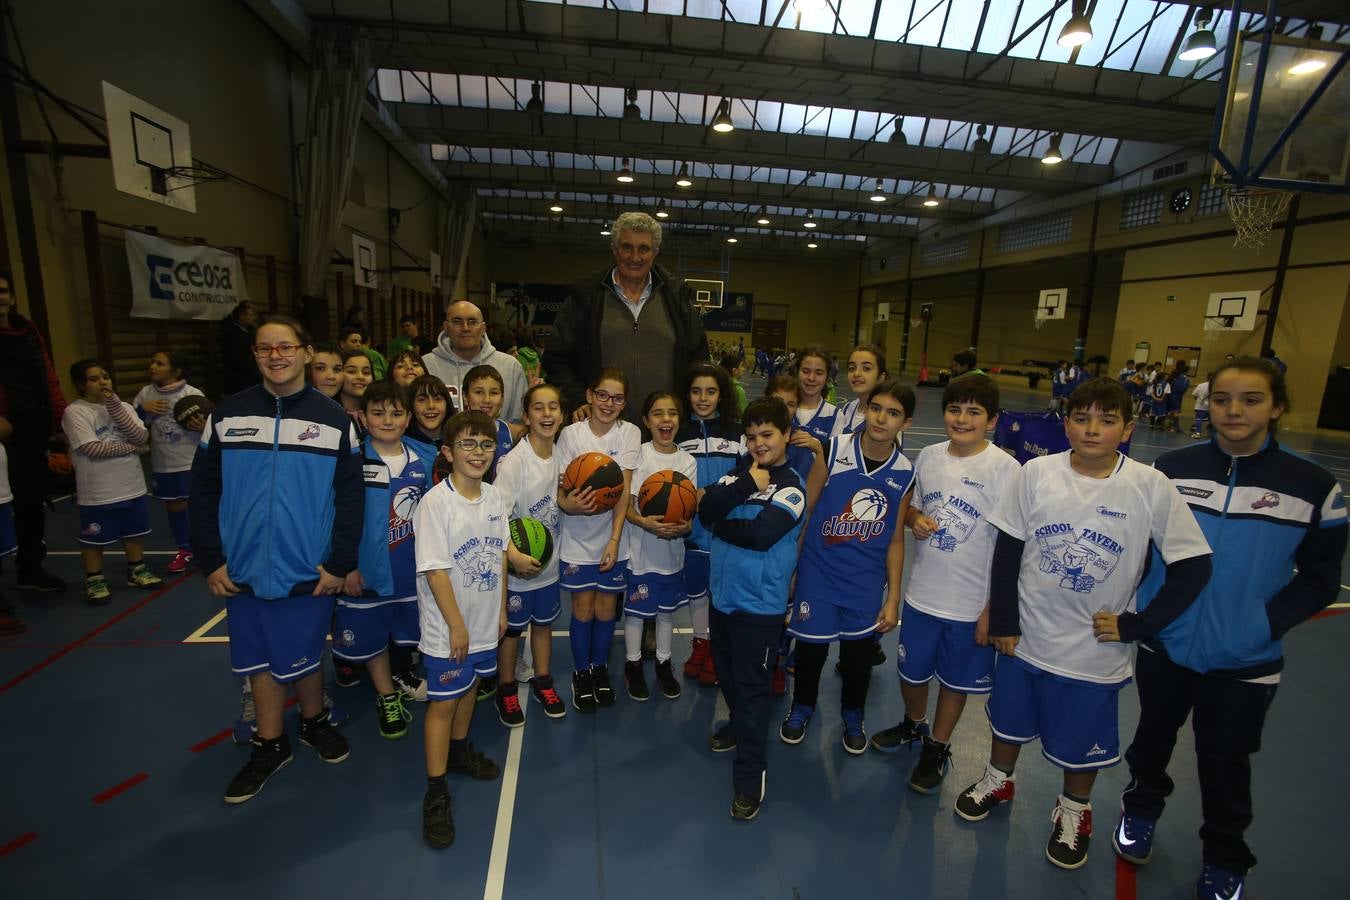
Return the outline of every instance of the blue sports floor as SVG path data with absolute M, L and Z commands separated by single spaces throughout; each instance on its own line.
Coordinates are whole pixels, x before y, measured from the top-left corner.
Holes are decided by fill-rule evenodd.
M 111 606 L 91 609 L 81 599 L 73 506 L 65 499 L 48 521 L 51 569 L 72 582 L 64 595 L 15 592 L 11 566 L 0 583 L 32 627 L 22 635 L 0 639 L 0 899 L 101 896 L 148 898 L 282 897 L 621 898 L 827 898 L 879 896 L 954 898 L 1188 898 L 1200 865 L 1199 802 L 1189 733 L 1182 732 L 1171 773 L 1178 783 L 1147 868 L 1118 867 L 1110 845 L 1125 768 L 1106 771 L 1094 790 L 1096 832 L 1087 866 L 1075 872 L 1058 871 L 1043 858 L 1060 773 L 1029 747 L 1018 769 L 1018 799 L 980 824 L 965 823 L 951 812 L 956 794 L 980 775 L 989 744 L 981 700 L 972 701 L 954 739 L 955 765 L 938 797 L 920 796 L 905 786 L 915 754 L 848 756 L 839 744 L 837 679 L 827 665 L 817 716 L 798 747 L 771 741 L 767 799 L 758 820 L 745 824 L 729 819 L 731 754 L 710 754 L 705 743 L 717 713 L 717 691 L 687 682 L 681 699 L 633 703 L 622 692 L 614 709 L 552 721 L 528 704 L 526 726 L 508 734 L 489 704 L 480 704 L 470 738 L 506 769 L 501 782 L 451 781 L 458 840 L 448 851 L 429 851 L 420 840 L 420 802 L 424 786 L 420 724 L 398 743 L 379 738 L 368 684 L 336 691 L 354 715 L 344 729 L 354 748 L 348 762 L 328 767 L 296 742 L 296 761 L 254 800 L 231 808 L 220 797 L 248 753 L 228 736 L 238 710 L 238 681 L 229 674 L 222 608 L 196 573 L 170 581 L 155 594 L 116 588 Z M 1343 584 L 1336 610 L 1295 630 L 1286 642 L 1287 666 L 1254 768 L 1256 821 L 1248 836 L 1260 860 L 1243 898 L 1342 898 L 1350 896 L 1350 871 L 1343 860 L 1345 788 L 1341 768 L 1350 738 L 1350 615 L 1350 593 Z M 889 662 L 875 671 L 867 719 L 869 732 L 893 725 L 900 716 L 893 633 L 884 640 Z M 1287 442 L 1350 481 L 1350 440 L 1291 435 Z M 907 451 L 943 439 L 936 390 L 922 389 Z M 1142 461 L 1187 441 L 1183 436 L 1140 432 L 1132 451 Z M 1122 694 L 1122 742 L 1131 737 L 1138 707 L 1132 687 Z M 151 563 L 168 562 L 167 527 L 158 508 Z M 555 638 L 555 674 L 571 671 L 567 640 Z M 1012 393 L 1006 405 L 1027 410 L 1044 401 Z M 676 663 L 688 655 L 688 631 L 676 635 Z M 119 584 L 122 560 L 111 556 L 104 569 Z M 619 684 L 621 639 L 611 667 Z

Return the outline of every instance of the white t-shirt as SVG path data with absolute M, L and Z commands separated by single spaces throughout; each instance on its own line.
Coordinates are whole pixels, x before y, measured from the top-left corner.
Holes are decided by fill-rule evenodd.
M 157 473 L 176 473 L 190 470 L 196 449 L 201 437 L 201 432 L 188 432 L 181 427 L 173 416 L 173 408 L 182 397 L 191 395 L 202 396 L 201 390 L 182 382 L 173 391 L 164 391 L 151 384 L 144 386 L 135 397 L 133 404 L 137 410 L 144 410 L 147 402 L 164 399 L 169 405 L 169 412 L 161 414 L 146 414 L 145 419 L 150 434 L 151 470 Z
M 1204 382 L 1197 385 L 1191 393 L 1196 399 L 1194 410 L 1198 411 L 1208 411 L 1210 406 L 1210 386 L 1209 382 Z
M 990 518 L 994 526 L 1025 543 L 1018 582 L 1021 636 L 1015 655 L 1041 669 L 1067 677 L 1108 684 L 1119 683 L 1132 675 L 1132 646 L 1127 643 L 1095 641 L 1091 620 L 1097 611 L 1119 613 L 1135 611 L 1137 589 L 1152 541 L 1166 564 L 1212 552 L 1182 496 L 1159 471 L 1121 455 L 1109 478 L 1091 478 L 1072 470 L 1069 451 L 1030 460 L 1017 473 Z
M 989 577 L 996 531 L 988 518 L 1016 477 L 1019 466 L 1014 458 L 990 442 L 983 451 L 968 457 L 956 457 L 949 452 L 950 440 L 923 448 L 916 459 L 912 504 L 924 514 L 938 522 L 939 528 L 927 541 L 916 540 L 912 567 L 905 591 L 905 603 L 928 614 L 952 620 L 968 622 L 978 620 L 988 600 Z
M 12 503 L 13 497 L 8 474 L 7 463 L 7 454 L 3 445 L 4 444 L 0 444 L 0 504 Z
M 557 451 L 548 459 L 539 458 L 527 435 L 500 460 L 493 484 L 502 495 L 508 514 L 508 518 L 531 517 L 541 521 L 552 536 L 555 550 L 549 562 L 534 578 L 521 578 L 514 575 L 509 576 L 509 590 L 514 592 L 535 590 L 555 583 L 559 577 L 558 555 L 560 514 L 557 503 L 559 472 Z
M 571 424 L 561 431 L 555 451 L 560 473 L 564 471 L 570 462 L 584 453 L 599 452 L 607 454 L 626 472 L 637 468 L 642 435 L 636 425 L 619 419 L 604 436 L 597 436 L 591 429 L 588 421 Z M 575 564 L 595 565 L 600 562 L 613 528 L 612 510 L 591 515 L 561 515 L 559 555 L 561 560 Z M 618 560 L 627 559 L 622 540 Z
M 483 483 L 478 499 L 470 501 L 455 491 L 450 477 L 424 493 L 413 516 L 416 541 L 417 595 L 421 633 L 419 648 L 422 653 L 442 659 L 449 659 L 450 629 L 431 591 L 426 573 L 435 570 L 449 570 L 455 600 L 469 634 L 469 654 L 494 649 L 498 643 L 508 529 L 507 511 L 501 495 L 493 485 Z
M 133 442 L 117 428 L 104 405 L 91 403 L 83 399 L 76 399 L 68 405 L 62 419 L 62 427 L 68 442 L 75 471 L 77 503 L 82 506 L 102 505 L 133 499 L 146 494 L 145 478 L 139 456 L 133 455 L 98 460 L 78 452 L 78 448 L 91 442 L 110 441 Z M 136 420 L 136 411 L 124 401 L 118 401 L 128 416 Z
M 625 523 L 625 540 L 630 568 L 634 574 L 655 574 L 671 575 L 684 571 L 684 538 L 663 539 L 631 523 Z M 636 511 L 641 484 L 650 476 L 660 471 L 673 470 L 687 476 L 697 489 L 697 463 L 689 453 L 677 447 L 673 453 L 658 452 L 652 442 L 641 444 L 638 464 L 631 481 L 631 504 Z

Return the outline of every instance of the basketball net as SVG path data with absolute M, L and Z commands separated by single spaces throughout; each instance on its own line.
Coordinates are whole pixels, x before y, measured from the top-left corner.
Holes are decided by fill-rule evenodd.
M 1227 208 L 1236 230 L 1234 245 L 1255 249 L 1264 245 L 1276 220 L 1285 214 L 1293 195 L 1287 191 L 1255 188 L 1227 188 L 1225 195 Z
M 1040 315 L 1038 310 L 1034 315 L 1034 328 L 1039 331 L 1047 320 Z

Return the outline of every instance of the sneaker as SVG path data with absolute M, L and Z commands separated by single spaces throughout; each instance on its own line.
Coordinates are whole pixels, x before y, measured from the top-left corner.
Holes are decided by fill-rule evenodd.
M 1146 864 L 1150 859 L 1156 821 L 1147 819 L 1122 812 L 1120 822 L 1112 834 L 1112 842 L 1116 855 L 1122 859 L 1137 866 Z
M 499 687 L 495 701 L 498 717 L 502 724 L 510 729 L 524 726 L 525 719 L 518 695 L 518 682 L 507 683 L 503 682 Z
M 163 580 L 158 576 L 154 575 L 145 563 L 141 562 L 133 566 L 128 572 L 126 582 L 127 586 L 142 589 L 153 589 L 162 586 Z
M 25 571 L 17 572 L 16 587 L 20 589 L 44 592 L 54 592 L 64 590 L 67 584 L 64 580 L 49 573 L 40 567 Z
M 926 719 L 916 722 L 902 716 L 901 723 L 877 733 L 871 737 L 870 742 L 873 749 L 888 754 L 897 752 L 903 747 L 911 747 L 915 743 L 927 738 L 930 734 L 930 727 Z
M 674 676 L 672 664 L 670 658 L 663 661 L 658 661 L 655 666 L 655 674 L 663 695 L 667 699 L 676 699 L 681 695 L 682 689 L 678 679 Z
M 361 679 L 360 669 L 347 663 L 335 661 L 334 669 L 335 673 L 334 681 L 337 686 L 345 688 L 354 686 L 360 683 Z
M 787 744 L 799 744 L 804 738 L 805 729 L 813 714 L 814 707 L 793 703 L 788 715 L 780 726 L 780 739 Z
M 873 654 L 871 664 L 874 668 L 885 664 L 887 660 L 887 656 L 883 648 L 880 640 L 873 641 Z
M 346 760 L 350 753 L 350 747 L 346 739 L 331 725 L 326 709 L 313 719 L 300 718 L 300 742 L 314 749 L 322 761 L 332 764 L 340 763 Z
M 655 623 L 655 619 L 649 619 L 644 622 L 642 631 L 641 648 L 642 657 L 645 659 L 654 659 L 656 654 L 656 646 Z
M 726 722 L 709 737 L 709 748 L 716 753 L 727 752 L 736 749 L 736 739 L 732 723 Z
M 98 606 L 105 605 L 110 602 L 111 593 L 105 577 L 101 575 L 87 577 L 84 582 L 86 603 Z
M 252 693 L 245 680 L 245 688 L 242 694 L 240 714 L 233 727 L 233 739 L 235 743 L 241 744 L 249 743 L 256 734 L 257 730 L 255 705 Z
M 475 698 L 476 702 L 482 702 L 493 698 L 497 692 L 498 684 L 496 676 L 478 679 L 478 682 Z
M 771 689 L 773 696 L 783 696 L 786 692 L 786 675 L 782 667 L 775 667 L 774 671 L 772 675 Z
M 27 624 L 15 614 L 5 614 L 0 614 L 0 635 L 12 635 L 20 633 L 26 630 Z
M 846 709 L 841 710 L 844 728 L 842 742 L 844 748 L 850 755 L 861 755 L 865 753 L 868 743 L 864 727 L 863 709 Z
M 401 692 L 396 690 L 390 694 L 377 696 L 376 701 L 378 727 L 381 736 L 389 740 L 400 739 L 407 734 L 408 724 L 412 719 L 411 713 L 405 706 Z
M 272 776 L 290 763 L 294 757 L 289 744 L 284 735 L 280 740 L 254 746 L 248 761 L 230 782 L 224 796 L 225 803 L 236 804 L 245 802 L 258 794 Z
M 759 799 L 747 794 L 737 793 L 734 797 L 730 811 L 731 817 L 738 820 L 747 821 L 753 820 L 758 814 L 762 803 Z
M 345 706 L 336 703 L 329 691 L 325 688 L 323 694 L 323 702 L 324 708 L 328 715 L 329 724 L 335 728 L 339 728 L 346 724 L 350 716 Z
M 427 682 L 414 671 L 408 670 L 403 672 L 396 672 L 392 674 L 392 679 L 396 687 L 406 700 L 416 702 L 427 702 Z
M 708 639 L 696 637 L 692 639 L 690 658 L 683 665 L 683 673 L 686 678 L 697 678 L 702 670 L 704 663 L 710 656 L 710 647 Z
M 566 706 L 555 689 L 552 675 L 543 676 L 536 676 L 529 682 L 531 695 L 541 704 L 545 715 L 551 718 L 563 718 L 566 714 Z
M 593 714 L 597 709 L 591 670 L 578 670 L 573 673 L 572 682 L 573 706 L 578 712 L 585 714 Z
M 599 707 L 610 707 L 614 706 L 616 699 L 615 693 L 611 683 L 607 665 L 596 665 L 591 667 L 591 676 L 595 701 Z
M 424 841 L 433 849 L 443 849 L 450 846 L 454 842 L 455 832 L 451 811 L 451 800 L 447 791 L 428 788 L 423 800 L 422 813 L 422 830 Z
M 648 700 L 650 695 L 644 672 L 642 660 L 626 661 L 624 669 L 624 680 L 628 696 L 635 701 L 644 702 Z
M 1092 813 L 1090 804 L 1079 804 L 1060 795 L 1052 815 L 1053 828 L 1046 850 L 1047 859 L 1053 864 L 1063 869 L 1077 869 L 1086 862 L 1092 830 Z
M 180 549 L 171 561 L 167 564 L 166 571 L 171 574 L 179 574 L 187 570 L 194 558 L 192 553 L 186 550 Z
M 1197 900 L 1236 900 L 1240 897 L 1246 876 L 1235 873 L 1212 864 L 1205 864 L 1194 888 L 1194 894 Z
M 950 744 L 940 743 L 925 735 L 923 739 L 921 754 L 912 771 L 909 780 L 909 786 L 917 792 L 924 794 L 934 794 L 938 792 L 941 784 L 950 768 L 951 758 Z M 872 744 L 875 746 L 875 737 Z
M 717 685 L 718 679 L 713 659 L 709 652 L 698 674 L 698 684 L 705 687 Z
M 497 764 L 475 748 L 467 740 L 459 743 L 453 741 L 447 762 L 448 771 L 464 773 L 475 779 L 487 781 L 494 780 L 500 776 L 501 770 Z
M 961 793 L 955 805 L 955 812 L 968 821 L 980 821 L 987 817 L 997 805 L 1013 800 L 1015 792 L 1015 781 L 1010 777 L 987 762 L 985 773 L 981 779 Z
M 535 676 L 534 670 L 526 660 L 524 653 L 519 653 L 517 657 L 515 672 L 517 683 L 524 683 L 528 684 Z

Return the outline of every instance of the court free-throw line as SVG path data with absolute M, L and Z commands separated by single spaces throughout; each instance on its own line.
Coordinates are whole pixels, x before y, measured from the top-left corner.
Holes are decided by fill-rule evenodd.
M 525 724 L 521 726 L 510 730 L 507 752 L 484 894 L 484 900 L 500 900 L 504 895 L 504 887 L 520 762 Z M 527 694 L 521 706 L 522 713 L 528 720 L 528 707 L 530 699 Z

